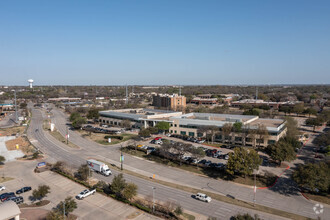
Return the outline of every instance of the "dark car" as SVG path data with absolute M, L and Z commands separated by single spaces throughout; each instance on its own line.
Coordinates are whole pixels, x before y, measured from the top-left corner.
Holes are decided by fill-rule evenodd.
M 15 193 L 13 192 L 9 192 L 11 193 L 4 193 L 0 195 L 0 199 L 2 202 L 9 198 L 14 197 L 15 197 Z
M 33 188 L 29 187 L 24 187 L 16 191 L 16 194 L 20 194 L 31 190 Z
M 25 203 L 24 202 L 24 198 L 21 196 L 17 196 L 19 197 L 12 197 L 8 198 L 3 202 L 9 201 L 13 201 L 17 204 Z

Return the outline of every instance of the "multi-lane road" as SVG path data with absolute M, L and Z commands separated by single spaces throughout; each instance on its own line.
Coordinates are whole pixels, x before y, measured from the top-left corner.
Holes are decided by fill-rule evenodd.
M 70 135 L 70 141 L 81 147 L 78 149 L 70 148 L 53 137 L 42 129 L 42 123 L 45 116 L 42 110 L 32 110 L 33 117 L 28 132 L 28 134 L 33 144 L 39 148 L 48 155 L 51 161 L 61 160 L 66 162 L 72 166 L 77 167 L 81 164 L 88 158 L 94 158 L 104 160 L 109 162 L 118 163 L 119 159 L 119 153 L 116 147 L 105 147 L 90 141 L 83 138 L 77 133 L 73 131 L 69 131 Z M 230 194 L 240 199 L 250 201 L 253 196 L 253 192 L 250 188 L 226 182 L 198 176 L 175 169 L 156 164 L 126 155 L 125 158 L 125 168 L 147 175 L 156 174 L 158 178 L 177 183 L 207 190 L 221 194 Z M 179 204 L 185 209 L 191 210 L 209 216 L 217 217 L 220 219 L 227 219 L 234 214 L 248 212 L 252 214 L 257 213 L 252 210 L 213 200 L 209 205 L 193 199 L 189 193 L 144 180 L 131 175 L 125 175 L 126 179 L 137 184 L 139 188 L 139 194 L 148 196 L 152 194 L 152 187 L 156 187 L 156 199 L 162 201 L 171 201 Z M 257 202 L 263 205 L 291 212 L 313 218 L 317 217 L 313 210 L 314 203 L 310 202 L 298 195 L 281 195 L 271 190 L 258 191 Z M 66 119 L 64 114 L 54 108 L 52 122 L 54 122 L 57 128 L 62 134 L 66 134 Z M 258 213 L 261 216 L 265 219 L 280 219 L 265 213 Z M 107 178 L 102 176 L 96 176 L 100 179 L 107 181 L 111 181 L 111 177 Z M 327 207 L 323 214 L 329 213 Z

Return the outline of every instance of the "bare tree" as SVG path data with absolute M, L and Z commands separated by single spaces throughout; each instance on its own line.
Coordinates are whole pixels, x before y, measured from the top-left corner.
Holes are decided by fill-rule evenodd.
M 258 127 L 256 131 L 256 135 L 259 140 L 258 143 L 259 148 L 261 143 L 260 140 L 266 141 L 268 140 L 269 134 L 267 129 L 265 125 L 261 124 L 259 125 L 258 126 Z
M 226 142 L 226 137 L 229 136 L 232 131 L 232 127 L 233 128 L 231 123 L 225 123 L 222 128 L 222 130 L 223 138 L 222 136 L 223 142 Z

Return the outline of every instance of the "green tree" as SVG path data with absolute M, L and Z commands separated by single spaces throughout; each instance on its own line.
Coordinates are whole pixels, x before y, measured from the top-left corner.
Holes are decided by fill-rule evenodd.
M 47 214 L 46 219 L 47 220 L 63 220 L 63 213 L 61 213 L 57 210 L 53 210 Z
M 33 190 L 32 195 L 32 197 L 36 200 L 41 200 L 45 197 L 46 197 L 47 194 L 50 193 L 50 187 L 46 185 L 39 185 L 38 189 Z
M 160 123 L 159 121 L 156 125 L 157 128 L 161 131 L 168 131 L 170 127 L 170 124 L 168 122 L 162 121 Z
M 81 117 L 80 113 L 78 112 L 75 112 L 71 113 L 71 114 L 69 118 L 70 122 L 72 122 L 76 119 Z
M 82 164 L 78 169 L 76 175 L 77 178 L 83 181 L 86 181 L 88 179 L 89 175 L 90 171 L 91 173 L 90 169 L 87 164 Z
M 76 129 L 78 129 L 82 127 L 82 125 L 86 123 L 86 119 L 82 117 L 80 117 L 76 118 L 72 123 L 72 126 Z
M 234 152 L 229 153 L 229 157 L 227 165 L 227 172 L 233 175 L 234 173 L 238 173 L 245 176 L 247 175 L 251 175 L 253 172 L 253 170 L 258 169 L 260 164 L 262 163 L 262 159 L 261 159 L 256 151 L 252 149 L 248 150 L 244 148 L 235 147 Z
M 316 115 L 317 114 L 317 110 L 313 108 L 308 108 L 306 109 L 305 109 L 303 113 L 306 114 L 310 115 L 309 116 L 309 119 L 311 115 Z
M 72 212 L 77 208 L 77 204 L 75 200 L 71 197 L 70 196 L 68 197 L 63 201 L 65 202 L 61 201 L 57 206 L 57 210 L 61 213 L 64 213 L 64 209 L 65 211 L 65 215 L 68 216 L 68 214 Z M 62 208 L 66 207 L 65 208 L 65 209 Z
M 231 133 L 233 134 L 232 137 L 233 135 L 232 140 L 236 141 L 235 140 L 235 135 L 238 134 L 242 133 L 243 129 L 242 126 L 243 128 L 243 124 L 240 122 L 235 122 L 232 127 L 233 132 Z
M 0 164 L 4 164 L 5 160 L 6 161 L 5 157 L 0 155 Z
M 87 117 L 89 119 L 94 119 L 94 120 L 99 118 L 99 110 L 95 108 L 91 108 L 93 109 L 88 110 Z
M 137 190 L 138 188 L 136 184 L 132 183 L 127 183 L 125 187 L 122 192 L 122 195 L 125 199 L 130 200 L 137 195 Z
M 113 192 L 115 193 L 117 197 L 121 197 L 122 196 L 122 192 L 125 188 L 127 184 L 125 179 L 124 178 L 122 173 L 121 173 L 117 175 L 113 178 L 111 185 L 111 187 L 110 187 L 112 191 Z
M 307 124 L 305 125 L 312 126 L 313 126 L 313 132 L 315 132 L 315 128 L 318 126 L 321 126 L 322 124 L 322 123 L 321 119 L 317 117 L 318 118 L 310 118 L 306 119 L 305 123 Z
M 145 138 L 150 136 L 150 131 L 147 129 L 141 129 L 138 134 L 139 136 Z
M 297 168 L 293 173 L 292 177 L 295 182 L 301 187 L 302 187 L 306 188 L 311 190 L 310 191 L 315 193 L 320 192 L 329 192 L 330 188 L 330 166 L 329 164 L 321 163 L 317 164 L 309 163 L 308 164 L 302 165 Z
M 243 112 L 243 115 L 254 115 L 259 116 L 260 114 L 260 110 L 253 108 L 254 109 L 250 109 Z
M 283 161 L 291 161 L 295 159 L 296 159 L 296 154 L 294 148 L 287 142 L 282 139 L 281 140 L 274 144 L 267 147 L 267 150 L 269 154 L 272 159 L 279 162 L 280 165 Z
M 304 109 L 304 104 L 302 103 L 297 103 L 299 104 L 295 104 L 293 107 L 292 111 L 297 114 L 297 116 L 302 113 L 303 113 Z
M 247 214 L 239 214 L 235 216 L 233 216 L 229 219 L 232 220 L 262 220 L 257 216 L 259 215 L 251 216 L 250 214 L 246 213 Z
M 314 143 L 318 146 L 329 146 L 330 144 L 330 131 L 326 131 L 328 132 L 325 132 L 321 134 L 314 139 Z

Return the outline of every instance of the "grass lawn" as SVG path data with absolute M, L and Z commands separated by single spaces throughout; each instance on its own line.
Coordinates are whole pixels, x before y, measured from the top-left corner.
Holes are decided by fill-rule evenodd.
M 55 138 L 63 143 L 65 143 L 66 145 L 67 142 L 65 138 L 66 137 L 63 137 L 61 133 L 56 130 L 52 131 L 54 132 L 49 131 L 50 134 Z M 69 141 L 67 145 L 68 146 L 72 148 L 80 149 L 79 148 L 79 147 L 71 142 Z
M 324 203 L 330 205 L 330 195 L 326 196 L 317 195 L 306 193 L 303 194 L 306 195 L 309 199 L 319 202 Z
M 182 215 L 185 219 L 190 220 L 195 220 L 195 216 L 191 215 L 187 213 L 183 213 Z
M 125 134 L 113 135 L 98 133 L 89 132 L 81 130 L 79 130 L 83 137 L 85 137 L 93 141 L 103 145 L 114 145 L 119 143 L 124 142 L 130 139 L 135 138 L 138 136 L 134 134 Z M 107 139 L 104 138 L 107 136 L 112 136 L 111 141 L 111 143 L 109 143 Z M 119 138 L 114 138 L 117 137 Z
M 26 128 L 27 127 L 21 126 L 17 127 L 3 128 L 0 129 L 0 136 L 12 136 L 10 135 L 14 134 L 16 135 L 17 133 L 22 134 L 23 134 Z
M 14 179 L 15 178 L 7 177 L 0 177 L 0 183 L 6 182 Z
M 179 163 L 168 160 L 169 159 L 159 157 L 151 154 L 147 155 L 143 152 L 138 150 L 136 151 L 125 148 L 124 147 L 123 152 L 129 153 L 129 154 L 144 158 L 148 160 L 152 161 L 169 166 L 175 167 L 187 171 L 192 172 L 210 177 L 217 179 L 228 180 L 232 181 L 236 183 L 252 186 L 254 186 L 254 180 L 253 176 L 242 177 L 240 176 L 235 176 L 234 178 L 223 171 L 191 165 L 183 163 L 180 165 Z M 271 177 L 257 176 L 256 181 L 257 188 L 258 187 L 265 187 L 271 185 L 276 180 L 275 176 Z

